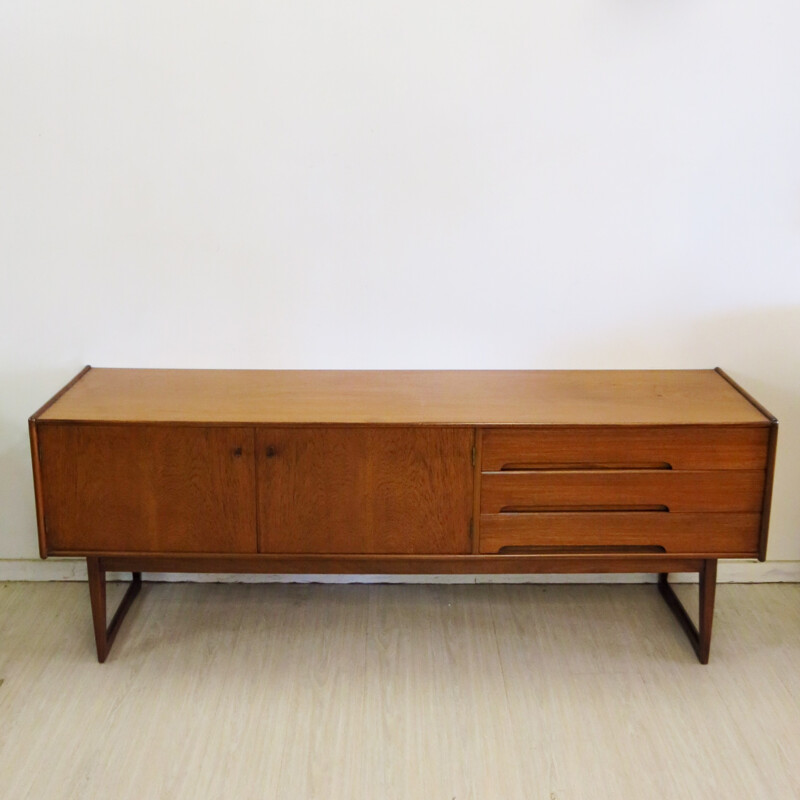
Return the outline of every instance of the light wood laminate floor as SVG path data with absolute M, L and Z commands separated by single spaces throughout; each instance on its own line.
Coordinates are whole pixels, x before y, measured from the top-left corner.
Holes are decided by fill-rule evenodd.
M 87 586 L 74 583 L 0 583 L 0 798 L 69 798 L 269 799 L 416 800 L 581 800 L 669 798 L 800 799 L 800 585 L 720 585 L 710 666 L 699 665 L 684 635 L 652 585 L 425 585 L 145 584 L 105 665 L 95 662 Z M 694 609 L 697 587 L 685 585 L 676 590 Z M 111 585 L 112 607 L 123 586 Z

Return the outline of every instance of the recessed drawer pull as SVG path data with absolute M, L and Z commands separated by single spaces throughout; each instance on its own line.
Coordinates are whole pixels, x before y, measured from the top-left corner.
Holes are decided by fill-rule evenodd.
M 665 462 L 625 463 L 593 463 L 583 462 L 579 463 L 549 463 L 545 464 L 527 463 L 506 463 L 501 466 L 500 471 L 600 471 L 605 470 L 624 471 L 635 470 L 639 471 L 648 470 L 673 470 L 672 464 Z
M 517 554 L 521 555 L 530 554 L 564 555 L 573 554 L 585 555 L 622 554 L 640 554 L 665 553 L 666 549 L 661 545 L 638 546 L 614 545 L 540 546 L 506 546 L 499 549 L 499 554 Z
M 627 505 L 617 504 L 615 505 L 535 505 L 515 506 L 511 505 L 501 507 L 499 513 L 558 513 L 625 512 L 669 512 L 669 506 L 661 504 L 635 504 Z

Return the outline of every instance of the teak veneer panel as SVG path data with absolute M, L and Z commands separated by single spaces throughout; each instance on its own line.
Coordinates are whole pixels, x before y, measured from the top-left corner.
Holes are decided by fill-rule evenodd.
M 667 554 L 699 555 L 712 554 L 716 557 L 754 557 L 758 551 L 760 514 L 634 512 L 545 512 L 535 513 L 481 514 L 480 553 L 499 553 L 504 548 L 545 547 L 553 548 L 582 546 L 599 548 L 617 546 L 662 547 Z
M 599 467 L 637 468 L 662 466 L 677 470 L 764 469 L 767 461 L 767 447 L 769 432 L 766 419 L 762 419 L 763 427 L 685 426 L 644 427 L 604 426 L 547 427 L 523 429 L 487 429 L 483 431 L 482 468 L 485 472 L 526 467 L 553 468 L 566 467 L 589 469 Z
M 733 470 L 719 471 L 629 470 L 620 471 L 596 470 L 592 471 L 540 471 L 483 473 L 481 487 L 481 512 L 490 514 L 504 511 L 545 510 L 549 508 L 588 507 L 606 507 L 611 510 L 627 506 L 664 506 L 664 510 L 674 512 L 760 512 L 763 499 L 765 471 Z
M 92 369 L 39 415 L 39 420 L 216 424 L 425 425 L 654 425 L 687 424 L 766 425 L 766 418 L 739 392 L 714 370 L 590 371 L 305 371 Z
M 456 554 L 469 552 L 473 472 L 471 462 L 473 431 L 467 428 L 264 428 L 257 431 L 260 553 Z
M 202 553 L 207 552 L 256 553 L 254 434 L 251 428 L 76 425 L 51 425 L 42 426 L 39 435 L 47 549 L 61 553 L 125 551 L 149 553 L 170 552 Z

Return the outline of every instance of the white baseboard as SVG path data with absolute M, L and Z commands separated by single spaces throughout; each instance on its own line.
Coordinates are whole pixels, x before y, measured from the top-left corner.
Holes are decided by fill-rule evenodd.
M 263 583 L 425 583 L 448 584 L 473 583 L 649 583 L 657 580 L 653 574 L 570 574 L 476 575 L 342 575 L 319 574 L 297 575 L 153 573 L 142 576 L 146 580 L 178 582 Z M 84 559 L 64 559 L 52 558 L 44 561 L 37 559 L 0 559 L 0 581 L 85 581 L 87 577 Z M 800 582 L 800 561 L 771 561 L 760 563 L 754 560 L 720 561 L 718 572 L 718 583 L 751 583 Z M 697 580 L 697 574 L 675 574 L 671 579 L 677 582 L 692 582 Z M 109 574 L 110 579 L 128 579 L 130 575 Z

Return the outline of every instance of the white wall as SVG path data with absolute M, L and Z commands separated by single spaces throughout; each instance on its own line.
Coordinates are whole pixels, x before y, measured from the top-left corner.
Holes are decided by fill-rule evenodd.
M 637 0 L 544 0 L 260 1 L 116 0 L 4 0 L 0 9 L 0 560 L 37 556 L 26 417 L 86 362 L 99 366 L 434 368 L 723 367 L 782 419 L 770 560 L 800 561 L 800 53 L 800 5 L 794 0 Z

